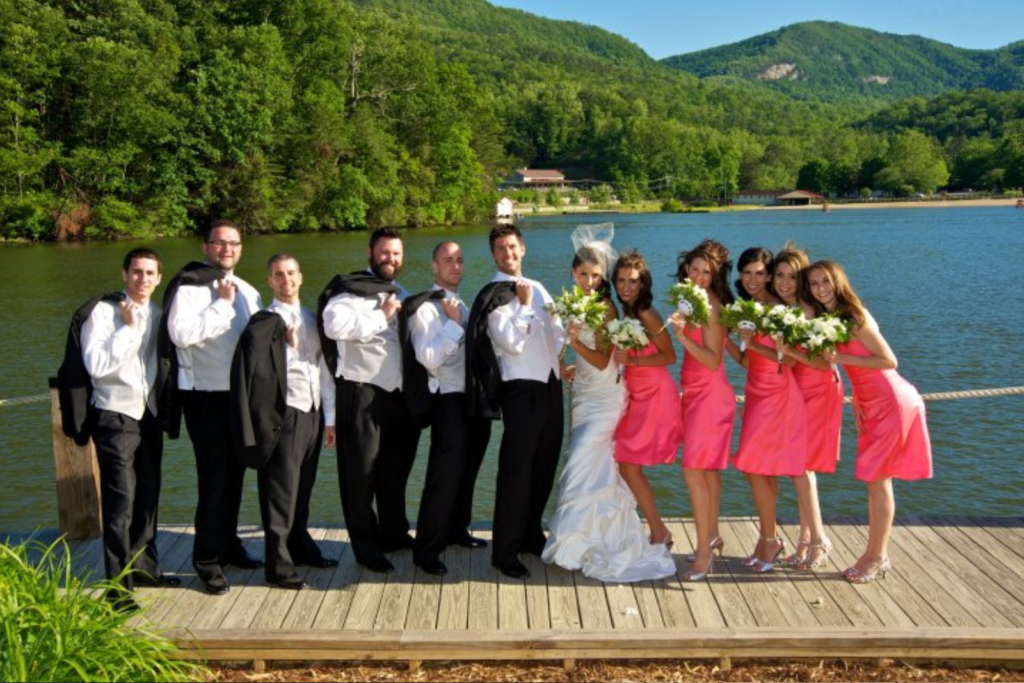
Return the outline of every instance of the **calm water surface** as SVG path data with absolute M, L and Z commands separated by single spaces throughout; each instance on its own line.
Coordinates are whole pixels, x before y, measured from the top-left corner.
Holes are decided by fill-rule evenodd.
M 654 271 L 656 303 L 663 311 L 677 253 L 710 235 L 728 245 L 735 258 L 748 246 L 763 245 L 776 250 L 790 239 L 809 251 L 812 259 L 831 257 L 844 263 L 854 284 L 897 355 L 901 373 L 924 392 L 1024 385 L 1018 338 L 1024 315 L 1024 212 L 1008 208 L 957 208 L 949 209 L 834 211 L 761 211 L 729 214 L 610 216 L 616 227 L 615 247 L 641 249 Z M 48 379 L 59 365 L 69 316 L 78 304 L 93 294 L 120 288 L 119 263 L 132 244 L 95 244 L 86 246 L 20 245 L 0 247 L 0 265 L 7 297 L 0 337 L 4 360 L 0 380 L 0 399 L 45 394 Z M 935 456 L 935 480 L 896 484 L 900 513 L 1019 515 L 1024 466 L 1023 396 L 928 403 L 928 418 Z M 57 525 L 49 403 L 0 408 L 0 532 Z M 365 267 L 367 234 L 357 233 L 248 238 L 238 274 L 270 296 L 262 268 L 270 254 L 285 250 L 300 258 L 306 279 L 305 300 L 309 306 L 332 274 Z M 469 300 L 493 275 L 485 227 L 408 231 L 402 283 L 412 292 L 430 287 L 429 252 L 440 239 L 455 239 L 463 245 L 468 265 L 462 293 Z M 563 216 L 522 221 L 527 240 L 526 274 L 543 281 L 554 294 L 570 284 L 569 267 L 573 253 L 569 236 L 576 224 L 606 219 Z M 187 438 L 166 444 L 161 521 L 191 522 L 196 498 L 194 463 Z M 837 474 L 819 478 L 824 514 L 865 514 L 864 487 L 852 478 L 856 436 L 849 408 L 844 416 L 842 460 Z M 322 461 L 313 503 L 313 520 L 326 523 L 342 523 L 333 452 L 327 451 Z M 689 515 L 688 502 L 679 466 L 650 469 L 662 514 Z M 724 476 L 723 515 L 754 514 L 747 484 L 736 471 Z M 496 453 L 501 430 L 497 430 L 477 487 L 477 518 L 488 521 L 493 502 Z M 152 242 L 171 273 L 201 254 L 197 240 L 169 239 Z M 409 488 L 409 514 L 414 518 L 426 461 L 426 437 Z M 255 476 L 248 474 L 242 519 L 257 523 Z M 781 514 L 796 514 L 791 486 L 782 486 Z M 741 394 L 744 377 L 729 360 L 729 377 Z

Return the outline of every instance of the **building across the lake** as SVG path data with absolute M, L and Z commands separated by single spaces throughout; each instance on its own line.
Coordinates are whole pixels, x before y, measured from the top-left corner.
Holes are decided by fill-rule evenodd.
M 524 168 L 515 171 L 501 183 L 499 189 L 506 190 L 519 190 L 534 189 L 539 190 L 558 189 L 566 189 L 566 179 L 564 174 L 559 170 L 536 169 L 528 169 Z
M 737 205 L 768 206 L 798 206 L 824 203 L 827 199 L 819 194 L 803 190 L 748 190 L 737 192 L 732 198 L 732 204 Z

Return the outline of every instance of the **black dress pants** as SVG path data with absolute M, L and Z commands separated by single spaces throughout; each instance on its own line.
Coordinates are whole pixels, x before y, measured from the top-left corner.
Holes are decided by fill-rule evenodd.
M 563 431 L 563 404 L 561 383 L 552 372 L 547 383 L 527 380 L 516 380 L 502 383 L 501 401 L 504 429 L 499 455 L 493 534 L 492 560 L 496 564 L 508 564 L 523 552 L 540 554 L 546 540 L 543 530 L 543 514 L 553 486 L 561 450 Z
M 298 536 L 298 514 L 301 497 L 305 487 L 307 496 L 313 486 L 303 487 L 302 479 L 306 462 L 316 457 L 320 442 L 320 411 L 304 412 L 287 406 L 277 446 L 269 461 L 257 473 L 261 518 L 265 534 L 266 574 L 267 578 L 286 578 L 296 574 L 295 563 L 307 558 L 292 556 L 292 535 Z M 304 506 L 306 516 L 301 531 L 308 536 L 305 525 L 308 521 L 308 498 Z M 300 547 L 305 550 L 304 539 Z
M 419 510 L 413 560 L 418 563 L 438 559 L 451 538 L 466 531 L 470 523 L 473 495 L 476 479 L 490 435 L 490 421 L 469 417 L 466 412 L 464 392 L 434 395 L 431 419 L 431 442 L 424 489 Z
M 344 517 L 356 560 L 364 564 L 380 559 L 385 549 L 404 547 L 410 526 L 406 513 L 406 487 L 415 458 L 420 430 L 409 412 L 399 391 L 388 392 L 372 384 L 353 382 L 339 378 L 337 386 L 337 428 L 339 444 L 339 483 Z
M 155 578 L 160 575 L 156 545 L 157 517 L 161 484 L 162 433 L 156 419 L 147 411 L 140 421 L 117 412 L 93 409 L 93 440 L 96 448 L 100 477 L 105 572 L 108 579 L 117 578 L 130 564 L 134 570 L 144 572 Z M 129 573 L 121 579 L 121 585 L 130 591 L 134 588 L 133 574 Z
M 234 455 L 230 434 L 229 392 L 181 391 L 185 422 L 195 455 L 198 487 L 198 500 L 195 518 L 195 537 L 193 551 L 193 565 L 202 581 L 224 575 L 222 566 L 245 552 L 237 531 L 245 468 Z

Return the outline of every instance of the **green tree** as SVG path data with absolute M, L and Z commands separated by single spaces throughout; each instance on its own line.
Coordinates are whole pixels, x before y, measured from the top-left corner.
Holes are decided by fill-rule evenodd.
M 892 141 L 885 159 L 885 167 L 875 175 L 875 185 L 899 194 L 916 191 L 930 193 L 948 182 L 949 173 L 940 148 L 936 142 L 922 133 L 911 130 L 896 135 Z

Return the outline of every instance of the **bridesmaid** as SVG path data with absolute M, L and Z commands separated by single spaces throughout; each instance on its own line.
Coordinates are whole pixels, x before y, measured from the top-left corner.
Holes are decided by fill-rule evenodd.
M 785 563 L 800 569 L 815 569 L 825 563 L 832 546 L 831 541 L 825 536 L 820 509 L 816 477 L 817 473 L 834 473 L 839 456 L 844 390 L 844 385 L 829 363 L 820 357 L 812 361 L 801 349 L 783 345 L 783 353 L 794 359 L 793 373 L 806 405 L 808 449 L 804 475 L 793 478 L 799 508 L 800 532 L 796 551 L 785 559 Z M 772 268 L 771 289 L 786 306 L 801 308 L 808 319 L 815 317 L 815 308 L 809 303 L 804 282 L 809 262 L 806 252 L 788 244 L 775 256 Z
M 775 344 L 769 336 L 741 331 L 740 336 L 747 344 L 747 352 L 742 352 L 731 342 L 727 347 L 734 359 L 747 369 L 746 398 L 743 414 L 739 448 L 733 457 L 733 465 L 745 474 L 750 484 L 759 518 L 760 534 L 754 553 L 743 563 L 759 572 L 770 572 L 785 549 L 785 542 L 777 535 L 776 514 L 779 476 L 800 477 L 805 473 L 807 446 L 806 413 L 803 398 L 792 374 L 792 368 L 796 361 L 785 357 L 781 369 L 777 359 Z M 773 260 L 771 252 L 761 247 L 754 247 L 743 252 L 739 260 L 740 280 L 737 284 L 740 296 L 770 306 L 781 303 L 769 291 L 768 284 Z
M 688 279 L 706 290 L 712 308 L 707 326 L 690 326 L 677 310 L 669 317 L 675 333 L 685 352 L 681 373 L 681 408 L 683 428 L 683 471 L 691 502 L 697 533 L 696 551 L 691 558 L 693 565 L 683 578 L 692 581 L 702 580 L 711 572 L 714 549 L 723 552 L 724 542 L 719 533 L 719 516 L 721 493 L 721 471 L 727 469 L 731 445 L 736 402 L 734 392 L 726 377 L 723 357 L 727 333 L 719 318 L 720 307 L 734 301 L 728 280 L 731 265 L 728 249 L 718 242 L 708 239 L 679 256 L 677 280 L 681 282 Z
M 842 267 L 833 261 L 818 261 L 809 267 L 807 281 L 818 310 L 836 313 L 853 326 L 851 341 L 838 345 L 836 353 L 822 354 L 826 362 L 842 364 L 852 384 L 858 441 L 855 477 L 867 483 L 869 524 L 867 548 L 854 565 L 842 572 L 850 583 L 869 583 L 892 568 L 887 551 L 895 513 L 892 479 L 915 480 L 932 478 L 932 456 L 924 404 L 916 389 L 896 372 L 897 360 L 872 317 L 853 290 Z
M 655 504 L 653 493 L 642 467 L 674 463 L 682 434 L 682 426 L 678 403 L 678 390 L 666 367 L 676 362 L 675 350 L 659 314 L 653 309 L 652 276 L 642 256 L 636 251 L 620 255 L 613 272 L 613 282 L 623 309 L 623 317 L 637 319 L 642 323 L 651 342 L 640 352 L 616 350 L 616 362 L 625 367 L 624 375 L 628 394 L 626 410 L 615 432 L 615 458 L 622 476 L 633 493 L 651 528 L 651 544 L 663 544 L 670 549 L 673 544 L 672 536 L 663 522 Z

